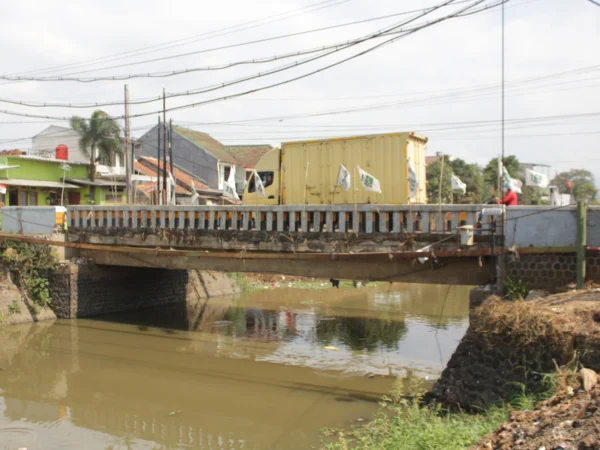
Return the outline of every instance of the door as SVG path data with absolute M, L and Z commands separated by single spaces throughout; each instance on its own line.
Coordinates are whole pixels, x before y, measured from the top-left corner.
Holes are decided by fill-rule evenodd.
M 68 204 L 71 205 L 80 205 L 81 197 L 81 196 L 80 192 L 74 192 L 72 191 L 68 193 Z

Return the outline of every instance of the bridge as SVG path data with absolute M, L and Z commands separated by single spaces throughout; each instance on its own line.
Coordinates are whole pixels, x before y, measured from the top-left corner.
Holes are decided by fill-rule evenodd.
M 441 282 L 464 284 L 480 284 L 495 277 L 496 269 L 492 258 L 504 244 L 501 224 L 493 228 L 491 218 L 485 218 L 471 245 L 461 245 L 460 226 L 476 224 L 483 207 L 475 205 L 363 205 L 240 206 L 76 206 L 68 208 L 66 240 L 65 245 L 77 248 L 82 257 L 93 259 L 97 264 L 178 269 L 197 269 L 239 272 L 277 273 L 322 278 L 388 281 Z
M 529 280 L 532 286 L 575 281 L 575 254 L 580 251 L 593 260 L 600 247 L 600 207 L 587 207 L 578 211 L 577 207 L 524 206 L 491 208 L 487 205 L 351 205 L 237 206 L 68 206 L 61 242 L 50 242 L 36 237 L 2 234 L 1 237 L 73 248 L 79 255 L 101 265 L 232 272 L 276 273 L 319 278 L 475 285 L 495 280 L 504 268 L 510 277 Z M 587 275 L 600 277 L 600 262 L 590 261 Z M 23 230 L 28 221 L 26 212 L 20 210 L 17 229 Z M 498 258 L 505 255 L 507 264 L 497 264 Z M 587 236 L 579 236 L 584 229 Z

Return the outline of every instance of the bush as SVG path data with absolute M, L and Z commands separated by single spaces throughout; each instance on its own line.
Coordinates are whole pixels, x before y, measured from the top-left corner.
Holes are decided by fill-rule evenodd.
M 52 254 L 49 246 L 32 244 L 2 240 L 0 243 L 0 260 L 7 266 L 16 285 L 25 291 L 34 304 L 43 307 L 49 306 L 52 300 L 50 294 L 48 276 L 57 268 L 58 263 Z

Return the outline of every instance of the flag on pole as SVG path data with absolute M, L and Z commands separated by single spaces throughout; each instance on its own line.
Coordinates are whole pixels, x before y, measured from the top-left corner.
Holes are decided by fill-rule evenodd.
M 543 188 L 547 188 L 549 185 L 549 177 L 546 175 L 526 168 L 525 172 L 526 176 L 525 177 L 526 185 L 531 186 Z
M 522 184 L 523 184 L 520 180 L 512 178 L 507 170 L 504 166 L 500 158 L 499 159 L 499 170 L 502 175 L 503 186 L 513 191 L 518 194 L 522 194 Z
M 452 174 L 451 181 L 451 187 L 453 191 L 461 191 L 464 195 L 466 192 L 466 184 L 461 181 L 455 174 Z
M 170 171 L 168 172 L 169 178 L 169 190 L 168 194 L 169 198 L 169 204 L 174 205 L 175 203 L 175 188 L 176 184 L 171 172 Z
M 194 181 L 193 179 L 191 180 L 192 194 L 190 200 L 191 200 L 191 204 L 195 205 L 198 204 L 199 195 L 196 190 Z
M 374 192 L 381 193 L 380 184 L 378 179 L 363 170 L 358 166 L 357 166 L 362 184 L 365 190 Z
M 349 191 L 351 187 L 351 182 L 350 173 L 345 167 L 343 164 L 340 164 L 339 172 L 337 181 L 337 185 L 341 187 L 344 191 Z
M 263 183 L 259 175 L 256 171 L 253 171 L 255 183 L 255 190 L 257 193 L 261 198 L 265 198 L 266 196 L 265 188 Z
M 418 194 L 419 184 L 417 176 L 415 171 L 410 160 L 408 160 L 408 175 L 409 193 L 409 197 L 412 198 L 416 197 Z

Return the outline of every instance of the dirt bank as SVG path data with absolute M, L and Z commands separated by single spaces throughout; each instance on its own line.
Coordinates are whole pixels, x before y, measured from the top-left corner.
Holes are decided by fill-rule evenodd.
M 432 391 L 425 398 L 430 401 L 435 400 L 450 408 L 477 412 L 488 407 L 506 402 L 525 389 L 529 392 L 535 392 L 547 381 L 546 374 L 554 372 L 557 366 L 572 365 L 574 361 L 585 367 L 600 371 L 600 292 L 596 290 L 558 294 L 529 301 L 507 302 L 493 296 L 472 313 L 470 327 Z
M 535 450 L 544 449 L 551 450 L 558 449 L 569 450 L 600 449 L 600 385 L 590 386 L 585 390 L 583 383 L 570 381 L 561 385 L 557 394 L 550 399 L 539 403 L 534 410 L 521 412 L 514 412 L 511 416 L 509 421 L 502 425 L 493 433 L 482 439 L 474 448 L 478 450 L 501 449 Z

